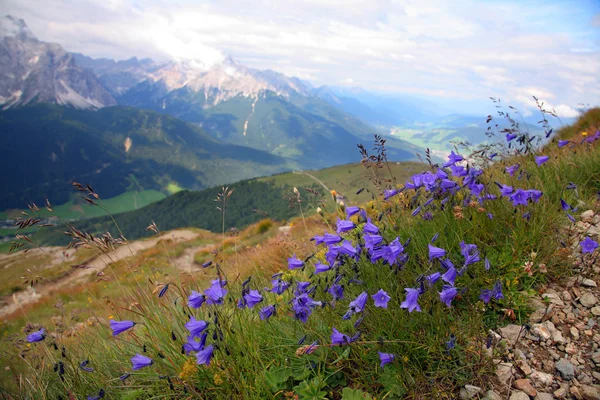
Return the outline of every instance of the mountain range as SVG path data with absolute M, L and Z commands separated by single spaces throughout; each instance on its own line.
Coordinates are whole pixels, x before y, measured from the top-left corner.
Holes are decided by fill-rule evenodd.
M 167 185 L 195 189 L 293 169 L 319 168 L 361 160 L 356 145 L 370 142 L 377 130 L 322 96 L 307 82 L 273 71 L 248 68 L 229 58 L 209 69 L 193 61 L 157 61 L 133 58 L 126 60 L 94 59 L 81 54 L 70 53 L 57 44 L 44 42 L 35 37 L 23 20 L 10 16 L 0 18 L 0 125 L 2 129 L 0 155 L 4 171 L 11 171 L 11 178 L 3 180 L 0 208 L 21 207 L 28 201 L 42 202 L 47 198 L 53 202 L 67 201 L 69 196 L 65 190 L 69 180 L 83 180 L 102 189 L 105 196 L 112 196 L 130 188 L 158 189 L 164 191 Z M 391 139 L 387 153 L 391 161 L 413 159 L 418 148 L 404 141 Z

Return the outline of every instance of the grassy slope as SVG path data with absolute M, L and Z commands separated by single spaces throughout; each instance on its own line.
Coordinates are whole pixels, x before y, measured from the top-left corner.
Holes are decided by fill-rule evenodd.
M 480 351 L 488 328 L 511 321 L 504 309 L 512 309 L 517 320 L 526 320 L 527 308 L 523 292 L 568 271 L 567 252 L 559 247 L 560 228 L 569 222 L 559 206 L 559 197 L 573 204 L 581 201 L 580 209 L 598 208 L 596 193 L 600 188 L 600 146 L 557 149 L 554 142 L 543 153 L 552 157 L 548 163 L 538 168 L 531 155 L 507 159 L 487 169 L 481 179 L 492 189 L 494 180 L 517 187 L 542 189 L 544 195 L 539 203 L 515 209 L 506 199 L 485 203 L 485 211 L 461 204 L 461 195 L 456 199 L 458 208 L 431 208 L 435 218 L 428 221 L 409 216 L 413 207 L 406 207 L 410 197 L 397 197 L 390 203 L 373 202 L 372 216 L 384 210 L 390 210 L 379 224 L 387 241 L 399 235 L 403 240 L 411 238 L 409 263 L 396 274 L 388 268 L 361 260 L 357 267 L 364 285 L 347 285 L 345 299 L 321 309 L 316 309 L 306 325 L 291 319 L 287 303 L 292 294 L 286 293 L 282 298 L 265 292 L 265 304 L 279 303 L 278 315 L 267 322 L 259 321 L 256 310 L 236 310 L 234 304 L 190 310 L 177 301 L 181 290 L 204 290 L 211 275 L 207 270 L 191 276 L 179 276 L 173 268 L 151 258 L 164 253 L 161 249 L 113 267 L 117 279 L 106 282 L 90 282 L 83 287 L 58 295 L 67 302 L 64 321 L 73 316 L 83 319 L 92 315 L 145 322 L 114 339 L 104 323 L 85 328 L 77 339 L 58 339 L 68 348 L 67 359 L 72 364 L 88 358 L 95 369 L 93 375 L 68 366 L 63 384 L 51 370 L 61 355 L 46 344 L 35 344 L 32 353 L 46 353 L 47 365 L 34 371 L 16 362 L 10 365 L 16 373 L 24 369 L 30 378 L 27 390 L 42 397 L 65 393 L 66 387 L 85 397 L 104 387 L 110 396 L 141 399 L 167 393 L 177 396 L 210 394 L 211 398 L 282 398 L 284 391 L 292 391 L 304 398 L 337 398 L 345 386 L 390 399 L 406 395 L 416 398 L 455 398 L 457 388 L 466 383 L 484 385 L 491 368 Z M 302 258 L 317 249 L 306 239 L 336 219 L 334 215 L 320 221 L 317 216 L 295 221 L 290 238 L 264 238 L 260 246 L 236 247 L 244 239 L 230 239 L 217 259 L 230 280 L 228 298 L 238 300 L 241 280 L 254 270 L 251 288 L 271 287 L 267 274 L 281 269 L 293 281 L 307 281 L 313 269 L 287 271 L 285 259 L 293 252 Z M 441 234 L 435 245 L 449 250 L 450 257 L 456 264 L 461 261 L 458 242 L 475 243 L 493 266 L 486 273 L 481 262 L 469 267 L 467 274 L 457 280 L 457 286 L 468 288 L 449 308 L 440 303 L 434 290 L 421 295 L 419 302 L 423 311 L 410 314 L 399 308 L 406 287 L 414 287 L 417 275 L 438 269 L 428 262 L 427 247 L 435 233 Z M 224 338 L 209 367 L 195 366 L 195 360 L 179 353 L 189 311 L 199 318 L 212 320 L 216 311 Z M 369 303 L 361 327 L 363 343 L 342 347 L 329 347 L 332 326 L 352 336 L 354 321 L 341 320 L 349 301 L 365 289 L 371 294 L 383 287 L 392 297 L 388 310 L 376 309 Z M 143 344 L 155 364 L 136 373 L 123 384 L 115 378 L 130 369 L 129 357 L 142 351 Z M 505 299 L 485 306 L 477 300 L 481 287 L 491 287 L 496 280 L 503 282 Z M 52 330 L 50 301 L 47 307 L 27 312 L 27 318 Z M 306 345 L 317 339 L 321 345 L 312 355 L 296 356 L 298 338 L 307 334 Z M 503 168 L 518 162 L 529 175 L 520 179 L 508 177 Z M 384 368 L 378 368 L 377 350 L 397 354 L 397 360 Z M 312 297 L 331 301 L 321 290 L 329 273 L 312 279 L 320 288 Z M 155 283 L 174 282 L 163 298 L 157 298 Z M 533 277 L 527 274 L 521 266 L 533 256 L 536 252 Z M 452 334 L 456 336 L 456 348 L 448 352 L 444 344 Z M 16 331 L 18 325 L 0 326 L 5 334 Z M 156 380 L 157 374 L 171 377 L 173 390 L 165 380 Z M 548 274 L 538 273 L 537 264 L 547 264 Z M 577 192 L 564 190 L 571 181 L 579 187 Z M 71 307 L 83 301 L 91 305 L 84 310 Z M 30 368 L 41 364 L 28 354 Z M 521 217 L 524 210 L 532 213 L 529 221 Z M 344 273 L 354 276 L 354 272 L 343 267 Z M 487 211 L 495 215 L 491 221 L 486 215 Z M 210 324 L 211 335 L 216 325 Z
M 162 114 L 124 107 L 110 107 L 95 111 L 77 110 L 51 105 L 39 105 L 0 112 L 0 129 L 7 134 L 0 137 L 0 167 L 6 172 L 0 196 L 0 207 L 21 207 L 29 202 L 43 203 L 46 196 L 54 205 L 69 201 L 70 180 L 75 180 L 91 186 L 108 198 L 121 194 L 128 190 L 152 189 L 164 192 L 171 183 L 191 189 L 199 189 L 233 181 L 288 170 L 296 166 L 292 162 L 259 150 L 219 142 L 196 126 Z M 125 142 L 132 144 L 125 150 Z
M 308 196 L 303 203 L 304 212 L 313 213 L 317 206 L 331 209 L 334 204 L 330 195 L 320 184 L 307 175 L 300 173 L 286 173 L 252 180 L 238 182 L 228 186 L 234 190 L 234 194 L 231 198 L 226 221 L 226 229 L 233 227 L 240 229 L 263 218 L 264 214 L 273 219 L 284 220 L 296 214 L 285 197 L 291 194 L 293 186 L 303 190 L 307 187 L 320 193 L 316 196 Z M 221 218 L 215 211 L 216 204 L 214 200 L 221 187 L 195 192 L 183 191 L 143 208 L 115 216 L 127 239 L 134 239 L 150 235 L 145 228 L 153 221 L 163 230 L 192 226 L 217 232 L 221 232 Z M 358 204 L 370 199 L 377 190 L 370 182 L 368 174 L 358 163 L 330 168 L 320 171 L 306 171 L 324 183 L 328 188 L 333 189 L 346 196 L 348 205 Z M 117 237 L 118 233 L 109 217 L 100 217 L 73 224 L 79 229 L 96 234 L 109 230 Z M 64 227 L 37 232 L 36 240 L 41 243 L 57 245 L 66 244 L 68 239 L 62 234 Z M 417 171 L 420 163 L 391 163 L 389 167 L 401 182 Z M 357 196 L 356 192 L 361 188 L 368 189 Z

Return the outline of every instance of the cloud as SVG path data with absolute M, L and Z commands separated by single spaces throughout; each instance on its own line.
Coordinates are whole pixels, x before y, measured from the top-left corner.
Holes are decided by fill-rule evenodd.
M 502 1 L 495 2 L 427 0 L 290 0 L 279 2 L 268 0 L 183 0 L 176 3 L 164 0 L 81 0 L 77 2 L 54 0 L 52 4 L 39 0 L 3 0 L 3 11 L 25 19 L 34 33 L 42 40 L 61 43 L 66 49 L 98 57 L 127 58 L 133 56 L 163 59 L 192 60 L 206 67 L 222 61 L 226 54 L 251 67 L 274 70 L 308 79 L 314 84 L 336 84 L 351 76 L 352 82 L 343 82 L 373 90 L 435 97 L 449 105 L 459 104 L 476 112 L 492 107 L 486 99 L 493 95 L 531 108 L 531 103 L 518 100 L 518 96 L 531 97 L 531 87 L 538 93 L 550 94 L 562 112 L 569 115 L 574 104 L 583 103 L 597 104 L 600 97 L 600 25 L 600 6 L 593 2 L 581 7 L 572 7 L 565 3 Z

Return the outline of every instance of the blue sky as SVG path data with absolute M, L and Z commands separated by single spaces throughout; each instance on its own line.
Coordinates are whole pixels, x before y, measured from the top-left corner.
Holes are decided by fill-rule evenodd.
M 564 116 L 575 116 L 578 103 L 596 105 L 600 104 L 600 0 L 562 1 L 330 0 L 221 0 L 217 1 L 117 0 L 41 1 L 1 0 L 3 12 L 25 19 L 33 32 L 42 40 L 60 43 L 68 50 L 96 57 L 125 58 L 132 56 L 182 60 L 193 59 L 208 67 L 218 63 L 227 55 L 248 66 L 263 69 L 269 68 L 307 80 L 316 85 L 326 84 L 363 87 L 368 90 L 408 94 L 432 98 L 449 109 L 478 112 L 491 109 L 488 96 L 498 97 L 518 107 L 526 114 L 532 111 L 532 94 L 542 98 Z

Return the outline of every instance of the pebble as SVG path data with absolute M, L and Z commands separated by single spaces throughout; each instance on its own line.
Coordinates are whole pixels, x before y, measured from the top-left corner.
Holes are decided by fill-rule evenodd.
M 587 308 L 591 308 L 592 307 L 597 303 L 597 299 L 596 298 L 592 293 L 588 292 L 587 292 L 580 297 L 579 302 L 584 306 Z
M 575 375 L 575 371 L 574 367 L 570 362 L 563 358 L 558 361 L 555 365 L 556 370 L 558 371 L 565 380 L 569 380 L 573 379 Z
M 542 299 L 548 301 L 553 304 L 560 306 L 564 306 L 565 305 L 558 294 L 549 292 L 547 293 L 542 294 Z
M 506 326 L 499 329 L 501 336 L 507 339 L 513 344 L 515 344 L 517 340 L 517 338 L 522 337 L 523 337 L 524 333 L 525 332 L 521 333 L 522 329 L 522 325 L 519 325 L 511 324 Z
M 509 400 L 530 400 L 529 396 L 525 393 L 521 391 L 513 391 L 510 396 Z
M 554 392 L 554 396 L 558 398 L 559 399 L 561 399 L 566 397 L 568 391 L 567 387 L 563 386 L 561 387 L 555 391 Z
M 476 386 L 470 385 L 465 385 L 465 387 L 460 390 L 460 398 L 464 400 L 467 400 L 472 398 L 482 391 L 482 388 Z
M 533 334 L 534 334 L 544 341 L 550 339 L 552 336 L 552 334 L 545 324 L 550 323 L 552 323 L 548 321 L 545 322 L 547 323 L 541 324 L 535 324 L 533 325 L 531 330 Z
M 500 383 L 506 385 L 509 380 L 513 375 L 513 364 L 511 363 L 501 363 L 497 365 L 496 371 L 496 375 L 499 379 Z
M 538 394 L 536 395 L 534 400 L 553 400 L 554 398 L 551 394 L 547 393 L 538 392 Z
M 553 383 L 554 379 L 553 375 L 539 371 L 533 371 L 531 375 L 530 376 L 531 381 L 535 384 L 534 385 L 541 388 L 550 386 Z
M 595 306 L 591 308 L 591 313 L 595 316 L 600 316 L 600 308 L 599 306 Z
M 596 288 L 597 286 L 596 282 L 590 279 L 585 279 L 580 283 L 585 287 L 591 288 L 590 287 Z
M 578 340 L 580 336 L 579 334 L 579 330 L 575 327 L 571 327 L 570 329 L 570 333 L 574 340 Z
M 489 390 L 482 399 L 483 400 L 502 400 L 502 398 L 499 394 L 492 390 Z
M 578 400 L 582 400 L 583 398 L 583 397 L 578 387 L 574 386 L 572 386 L 569 388 L 569 392 Z
M 533 396 L 537 395 L 537 390 L 531 385 L 531 381 L 528 379 L 516 379 L 514 383 L 514 387 L 524 392 L 529 396 Z
M 576 354 L 578 350 L 574 343 L 569 343 L 565 348 L 565 352 L 572 355 Z
M 581 393 L 582 396 L 584 400 L 600 400 L 600 394 L 596 388 L 592 386 L 586 385 L 581 385 L 580 389 Z
M 527 362 L 522 359 L 520 359 L 515 362 L 515 363 L 518 368 L 527 376 L 531 374 L 533 372 L 527 363 Z

